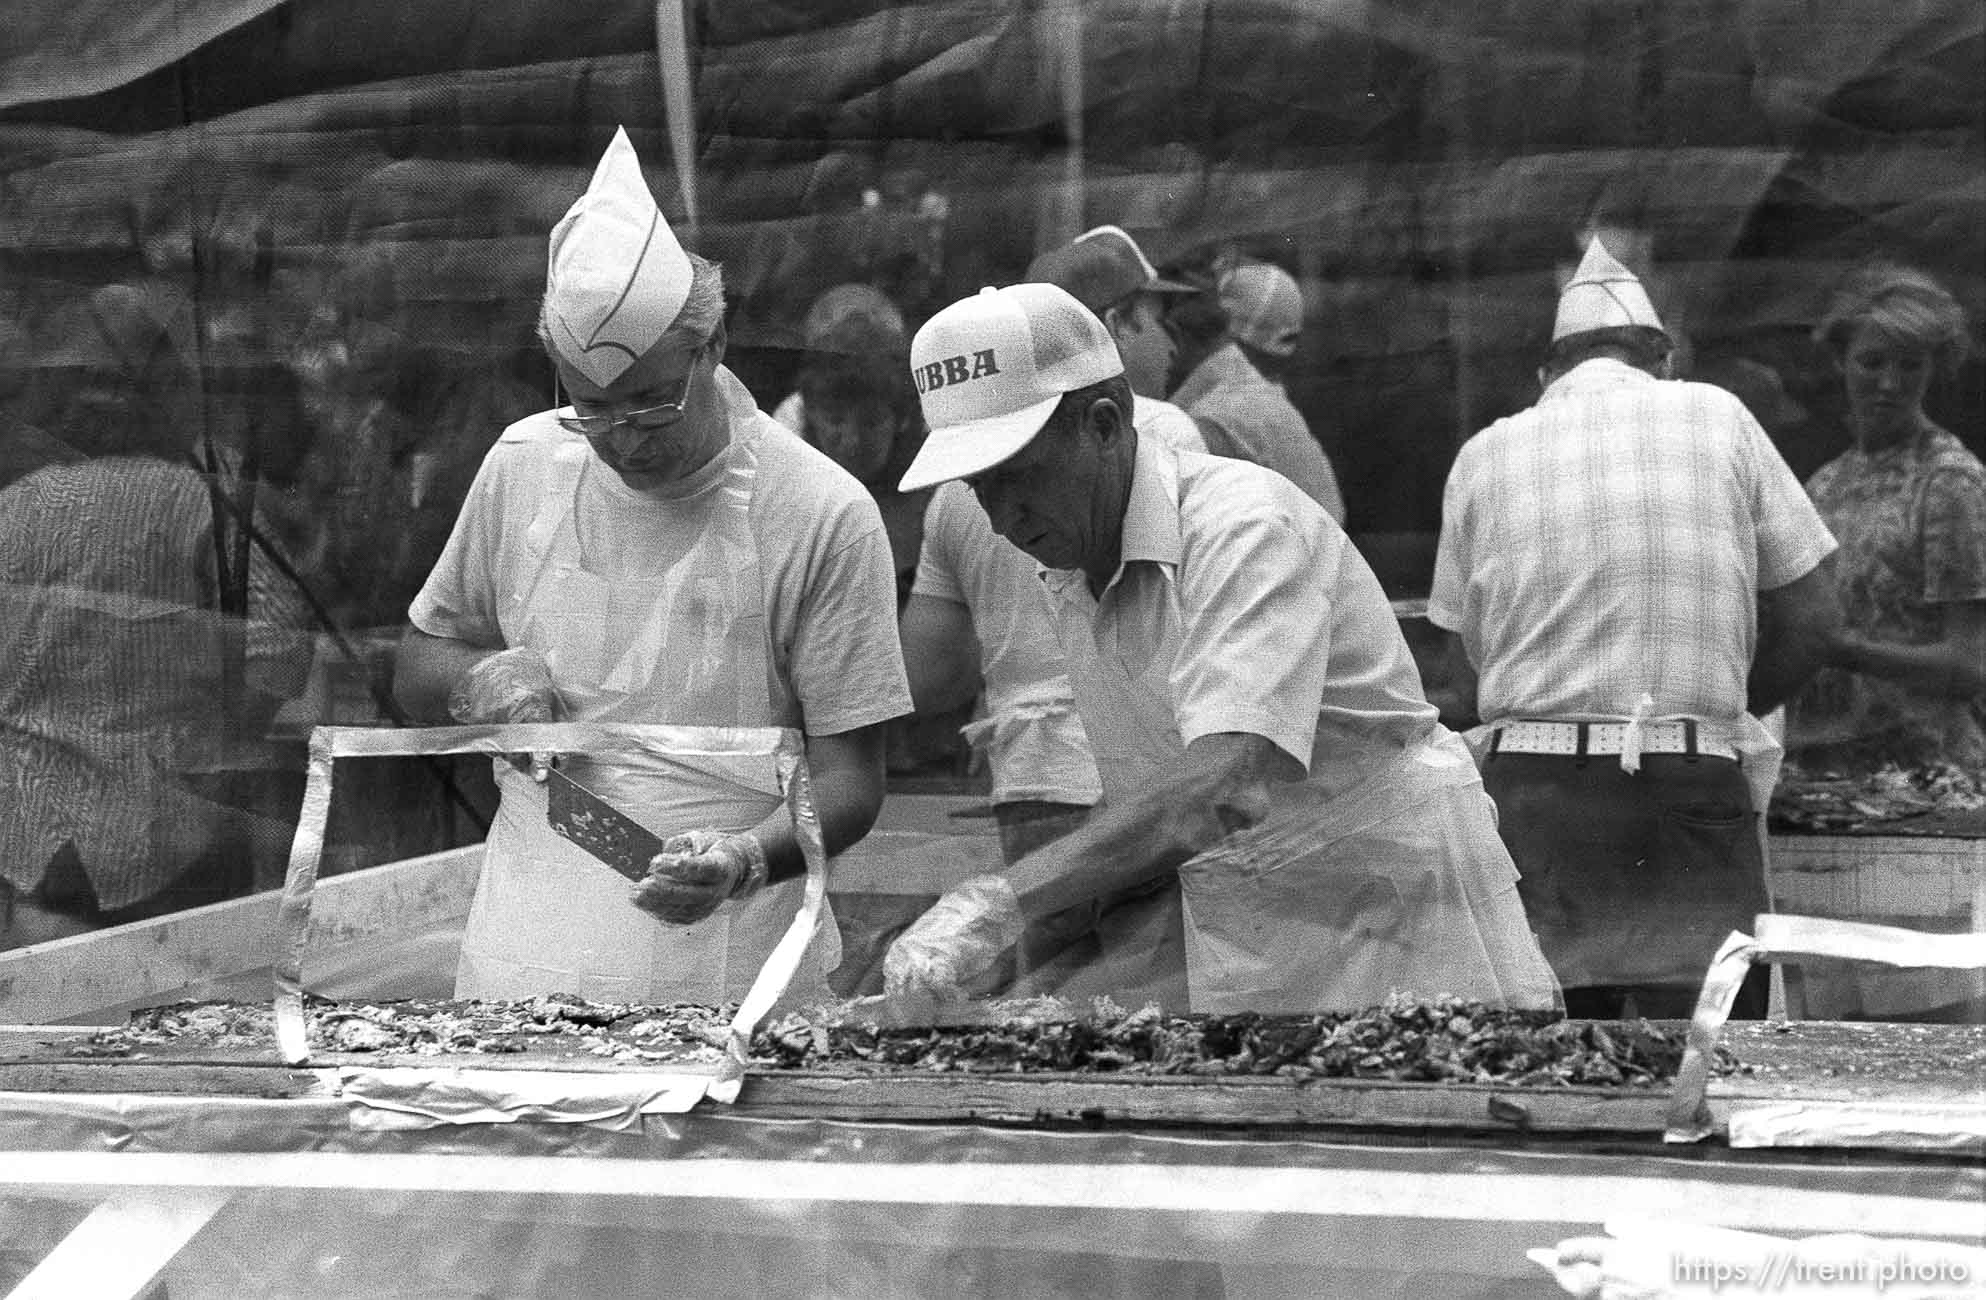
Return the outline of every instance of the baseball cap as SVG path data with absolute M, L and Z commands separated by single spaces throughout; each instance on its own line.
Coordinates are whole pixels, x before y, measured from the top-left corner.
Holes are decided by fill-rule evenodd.
M 1101 321 L 1069 292 L 1052 284 L 1024 283 L 1002 288 L 986 288 L 939 311 L 917 331 L 911 345 L 910 366 L 929 434 L 898 487 L 906 493 L 987 470 L 1014 455 L 1042 429 L 1064 394 L 1122 374 L 1124 368 L 1116 347 Z
M 1300 289 L 1292 276 L 1273 264 L 1248 262 L 1232 269 L 1219 279 L 1218 297 L 1229 323 L 1229 333 L 1236 339 L 1273 356 L 1287 356 L 1294 353 L 1304 320 L 1304 305 Z
M 1134 239 L 1120 227 L 1106 224 L 1086 232 L 1069 243 L 1047 251 L 1033 259 L 1024 277 L 1025 281 L 1054 284 L 1068 291 L 1098 316 L 1133 292 L 1188 293 L 1199 292 L 1194 286 L 1162 278 Z

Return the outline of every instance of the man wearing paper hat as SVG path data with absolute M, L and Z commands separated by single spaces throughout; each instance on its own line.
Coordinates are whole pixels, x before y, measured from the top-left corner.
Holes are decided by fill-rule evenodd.
M 1280 372 L 1295 351 L 1305 315 L 1300 289 L 1289 273 L 1271 264 L 1247 261 L 1223 271 L 1217 283 L 1219 309 L 1225 319 L 1225 338 L 1194 363 L 1171 397 L 1197 421 L 1210 452 L 1262 464 L 1288 478 L 1342 524 L 1347 511 L 1329 459 L 1279 382 Z
M 1395 992 L 1460 995 L 1499 1005 L 1551 1006 L 1556 992 L 1523 917 L 1510 864 L 1469 756 L 1422 696 L 1413 661 L 1379 583 L 1322 508 L 1273 471 L 1229 459 L 1174 451 L 1134 429 L 1121 363 L 1102 322 L 1065 291 L 1045 284 L 986 290 L 940 311 L 915 335 L 910 359 L 931 432 L 904 485 L 966 479 L 999 534 L 1039 563 L 1077 705 L 1101 771 L 1105 803 L 1082 828 L 1026 856 L 1006 873 L 976 876 L 947 893 L 896 942 L 884 963 L 888 990 L 950 998 L 970 989 L 1035 922 L 1079 908 L 1180 888 L 1189 1005 L 1193 1010 L 1291 1012 L 1364 1008 Z M 1122 957 L 1127 942 L 1103 917 L 1104 958 Z
M 818 818 L 830 854 L 865 835 L 882 797 L 881 725 L 910 704 L 892 624 L 895 605 L 888 539 L 872 499 L 848 474 L 764 415 L 725 366 L 720 268 L 682 249 L 650 194 L 626 131 L 617 132 L 585 192 L 553 230 L 540 333 L 569 402 L 507 428 L 484 462 L 442 556 L 411 610 L 395 688 L 410 713 L 468 723 L 587 721 L 804 729 Z M 663 837 L 668 845 L 635 888 L 548 827 L 542 754 L 526 770 L 497 764 L 501 797 L 456 980 L 459 996 L 518 997 L 559 990 L 605 1001 L 722 1001 L 741 998 L 799 908 L 805 867 L 776 784 L 762 771 L 613 748 L 562 756 L 562 770 Z M 820 996 L 836 957 L 833 923 L 821 925 L 789 996 Z
M 1560 296 L 1538 404 L 1483 430 L 1461 448 L 1447 484 L 1429 618 L 1450 632 L 1459 689 L 1449 708 L 1484 724 L 1471 735 L 1534 921 L 1576 1017 L 1687 1017 L 1716 947 L 1767 905 L 1758 821 L 1777 771 L 1779 747 L 1758 721 L 1814 669 L 1826 629 L 1839 617 L 1825 561 L 1835 543 L 1795 478 L 1741 401 L 1713 385 L 1671 381 L 1671 342 L 1640 280 L 1594 237 Z M 1740 1010 L 1762 1012 L 1763 988 L 1750 988 Z

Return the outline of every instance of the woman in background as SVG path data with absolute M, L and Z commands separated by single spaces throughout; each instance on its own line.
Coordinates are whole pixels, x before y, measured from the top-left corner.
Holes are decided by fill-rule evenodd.
M 1889 764 L 1913 768 L 1949 764 L 1986 774 L 1986 475 L 1978 458 L 1924 413 L 1924 400 L 1935 379 L 1949 376 L 1965 357 L 1969 342 L 1963 308 L 1930 275 L 1892 263 L 1875 263 L 1855 272 L 1836 294 L 1815 333 L 1840 362 L 1854 447 L 1818 470 L 1806 487 L 1840 545 L 1835 574 L 1846 618 L 1825 667 L 1789 708 L 1788 757 L 1813 771 L 1864 772 Z

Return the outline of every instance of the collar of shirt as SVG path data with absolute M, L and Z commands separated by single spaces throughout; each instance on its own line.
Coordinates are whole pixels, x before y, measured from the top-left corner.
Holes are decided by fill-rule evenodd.
M 1120 562 L 1105 590 L 1105 596 L 1124 579 L 1132 563 L 1152 563 L 1168 576 L 1175 574 L 1183 551 L 1179 513 L 1179 468 L 1176 454 L 1158 439 L 1139 435 L 1131 485 L 1120 530 L 1121 544 Z M 1065 602 L 1078 593 L 1087 594 L 1086 575 L 1080 570 L 1053 570 L 1039 565 L 1036 570 L 1052 596 Z
M 1581 363 L 1552 382 L 1541 395 L 1540 403 L 1561 400 L 1576 394 L 1627 384 L 1650 384 L 1661 382 L 1645 371 L 1612 357 L 1595 357 Z

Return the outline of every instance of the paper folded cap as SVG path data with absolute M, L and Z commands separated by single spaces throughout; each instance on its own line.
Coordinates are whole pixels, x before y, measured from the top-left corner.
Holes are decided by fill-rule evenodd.
M 1304 302 L 1295 279 L 1276 265 L 1249 262 L 1236 267 L 1221 277 L 1217 295 L 1228 320 L 1229 333 L 1236 339 L 1271 355 L 1288 356 L 1294 352 L 1304 321 Z
M 910 347 L 911 374 L 930 433 L 899 485 L 906 492 L 982 472 L 1013 456 L 1039 432 L 1065 394 L 1123 374 L 1122 360 L 1111 337 L 1097 316 L 1063 288 L 1045 283 L 1025 283 L 1003 288 L 986 288 L 939 311 L 917 332 Z
M 1173 293 L 1198 293 L 1194 286 L 1161 277 L 1136 241 L 1122 228 L 1107 224 L 1086 232 L 1071 242 L 1038 255 L 1025 271 L 1024 281 L 1052 284 L 1064 289 L 1098 316 L 1134 292 Z
M 626 128 L 619 128 L 597 167 L 587 190 L 551 232 L 544 315 L 552 342 L 559 355 L 598 385 L 608 386 L 663 336 L 686 301 L 693 281 L 693 267 L 647 187 Z
M 1552 337 L 1553 342 L 1575 334 L 1604 329 L 1639 326 L 1660 330 L 1665 329 L 1641 281 L 1612 255 L 1597 236 L 1592 239 L 1576 271 L 1560 294 Z

